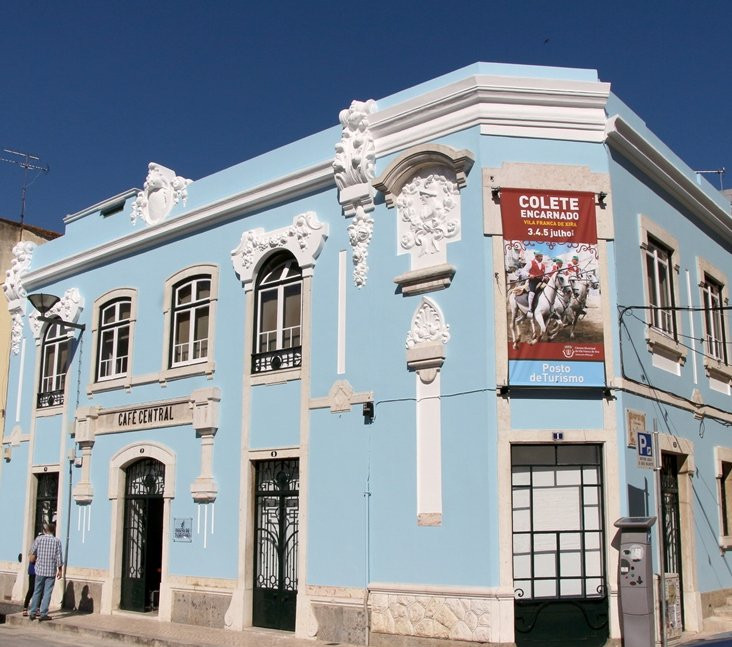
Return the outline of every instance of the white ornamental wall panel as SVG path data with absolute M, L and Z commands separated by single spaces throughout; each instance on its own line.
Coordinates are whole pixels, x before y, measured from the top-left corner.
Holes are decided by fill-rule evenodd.
M 460 197 L 459 189 L 452 172 L 445 168 L 433 167 L 422 169 L 408 182 L 403 186 L 396 202 L 398 218 L 397 230 L 398 234 L 398 254 L 411 254 L 411 269 L 419 269 L 441 264 L 447 261 L 446 244 L 460 240 L 461 230 Z

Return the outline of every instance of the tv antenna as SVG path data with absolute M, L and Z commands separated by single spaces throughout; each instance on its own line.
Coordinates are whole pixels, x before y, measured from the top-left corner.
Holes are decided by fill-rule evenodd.
M 40 156 L 7 148 L 3 148 L 3 157 L 0 157 L 0 161 L 16 165 L 24 169 L 23 183 L 21 193 L 21 201 L 20 224 L 22 229 L 24 221 L 27 189 L 41 173 L 48 173 L 50 169 L 48 165 L 41 164 Z M 28 178 L 28 170 L 34 170 L 39 172 L 29 183 Z
M 698 174 L 714 174 L 718 175 L 720 184 L 720 191 L 724 190 L 723 187 L 723 177 L 726 171 L 725 167 L 715 170 L 702 170 L 694 171 Z

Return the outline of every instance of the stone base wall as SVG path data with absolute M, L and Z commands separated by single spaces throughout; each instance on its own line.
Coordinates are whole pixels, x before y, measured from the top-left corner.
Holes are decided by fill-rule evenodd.
M 63 593 L 62 606 L 64 609 L 75 610 L 81 613 L 99 613 L 102 591 L 102 583 L 97 581 L 89 581 L 81 579 L 71 578 L 67 578 L 66 587 Z M 60 589 L 60 580 L 58 583 Z
M 16 578 L 16 572 L 8 572 L 2 571 L 0 574 L 0 601 L 10 601 L 12 598 L 12 593 Z
M 707 618 L 713 615 L 715 608 L 726 605 L 728 597 L 732 597 L 732 589 L 722 589 L 710 592 L 705 592 L 700 594 L 701 602 L 702 617 Z
M 171 593 L 171 622 L 218 628 L 225 628 L 225 615 L 231 602 L 231 593 L 173 589 Z
M 363 608 L 335 605 L 321 604 L 317 603 L 312 605 L 313 611 L 318 626 L 317 635 L 318 640 L 333 643 L 344 643 L 358 645 L 366 645 L 367 614 Z
M 369 606 L 371 614 L 371 629 L 374 639 L 385 644 L 384 639 L 376 635 L 406 636 L 423 639 L 457 640 L 469 642 L 496 645 L 513 644 L 513 634 L 512 595 L 495 592 L 465 593 L 372 591 L 369 598 Z M 388 644 L 395 644 L 392 639 Z

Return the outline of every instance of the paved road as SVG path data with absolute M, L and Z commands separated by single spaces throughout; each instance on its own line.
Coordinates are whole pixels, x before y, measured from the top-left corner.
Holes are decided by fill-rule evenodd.
M 0 624 L 0 646 L 5 647 L 78 647 L 82 646 L 87 647 L 120 647 L 121 642 L 113 640 L 107 640 L 85 636 L 81 636 L 45 629 L 37 623 L 30 624 L 26 626 L 11 626 L 7 624 Z
M 702 639 L 688 643 L 684 643 L 682 647 L 732 647 L 732 634 L 724 634 L 724 637 L 710 637 L 707 639 Z

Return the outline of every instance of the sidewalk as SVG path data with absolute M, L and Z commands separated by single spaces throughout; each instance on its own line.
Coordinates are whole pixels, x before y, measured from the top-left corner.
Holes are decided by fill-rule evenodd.
M 293 633 L 257 628 L 248 628 L 242 631 L 231 631 L 223 629 L 164 622 L 160 622 L 155 618 L 133 613 L 118 612 L 111 615 L 89 614 L 81 614 L 74 612 L 57 612 L 52 614 L 53 620 L 40 623 L 32 621 L 18 613 L 13 613 L 6 616 L 6 621 L 9 625 L 26 627 L 34 629 L 40 626 L 44 629 L 111 640 L 117 640 L 124 643 L 152 647 L 189 647 L 206 646 L 233 647 L 312 647 L 341 645 L 349 647 L 343 643 L 325 643 L 321 641 L 296 638 Z
M 31 630 L 39 628 L 107 640 L 116 640 L 122 643 L 152 647 L 306 647 L 355 647 L 347 644 L 297 638 L 288 632 L 256 628 L 248 628 L 242 631 L 231 631 L 223 629 L 157 621 L 156 617 L 126 612 L 117 612 L 112 615 L 88 614 L 58 611 L 53 614 L 53 620 L 41 623 L 31 621 L 20 613 L 20 606 L 13 605 L 5 609 L 7 623 L 12 626 L 25 627 Z M 680 640 L 670 643 L 680 647 L 702 641 L 732 636 L 732 619 L 721 621 L 715 617 L 711 623 L 705 622 L 705 630 L 697 634 L 684 634 Z

